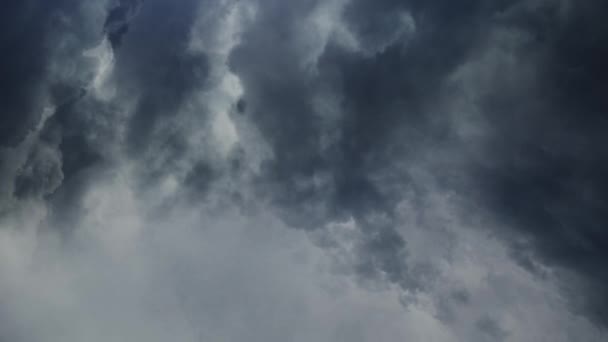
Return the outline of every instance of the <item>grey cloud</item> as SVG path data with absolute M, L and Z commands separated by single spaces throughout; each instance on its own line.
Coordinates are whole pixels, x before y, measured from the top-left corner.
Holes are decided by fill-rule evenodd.
M 137 12 L 142 4 L 143 0 L 119 0 L 117 4 L 110 10 L 104 24 L 104 30 L 114 49 L 120 46 L 124 35 L 128 32 L 129 27 L 129 23 L 137 13 Z
M 305 12 L 313 11 L 315 3 L 299 5 L 307 8 L 299 11 L 276 4 L 260 14 L 255 26 L 245 34 L 242 42 L 231 55 L 230 66 L 243 82 L 248 113 L 273 147 L 274 159 L 266 163 L 262 180 L 263 191 L 269 192 L 283 217 L 292 225 L 309 229 L 322 229 L 326 221 L 343 221 L 354 218 L 364 235 L 355 266 L 356 272 L 360 277 L 378 278 L 377 273 L 390 282 L 401 285 L 407 290 L 419 290 L 424 282 L 411 275 L 405 258 L 407 247 L 398 234 L 393 219 L 395 208 L 401 197 L 393 192 L 390 185 L 380 184 L 376 181 L 380 174 L 393 172 L 394 187 L 401 187 L 409 182 L 408 175 L 395 170 L 398 161 L 411 159 L 424 144 L 445 142 L 449 137 L 448 121 L 429 115 L 446 79 L 477 45 L 488 19 L 484 16 L 498 12 L 500 8 L 481 6 L 474 2 L 464 6 L 442 3 L 436 6 L 415 3 L 381 2 L 372 4 L 356 1 L 345 4 L 344 13 L 333 20 L 342 22 L 362 47 L 354 49 L 330 35 L 313 71 L 304 67 L 297 49 L 291 42 L 298 41 L 298 25 Z M 335 113 L 329 121 L 312 99 L 330 97 L 322 101 L 335 101 Z M 386 216 L 388 222 L 380 227 L 369 218 L 373 216 Z M 279 61 L 269 56 L 269 52 L 287 57 Z M 381 20 L 389 12 L 394 20 Z M 463 15 L 451 17 L 456 12 Z
M 30 152 L 24 165 L 22 165 L 18 171 L 15 181 L 15 186 L 14 195 L 18 198 L 22 198 L 34 195 L 49 195 L 61 184 L 63 177 L 61 161 L 61 157 L 54 146 L 48 146 L 45 144 L 39 144 L 33 148 Z
M 205 55 L 193 54 L 188 51 L 190 35 L 199 6 L 197 1 L 184 1 L 177 6 L 165 1 L 147 1 L 141 7 L 139 15 L 131 21 L 131 31 L 125 38 L 124 47 L 117 52 L 115 70 L 116 80 L 121 92 L 137 98 L 137 109 L 129 121 L 129 144 L 135 153 L 144 150 L 156 126 L 176 116 L 180 107 L 190 92 L 203 84 L 208 72 L 208 63 Z
M 582 4 L 560 1 L 298 1 L 204 1 L 122 0 L 115 2 L 14 3 L 0 33 L 7 50 L 0 67 L 9 76 L 0 82 L 2 114 L 0 126 L 0 210 L 0 276 L 0 308 L 0 338 L 23 340 L 58 336 L 57 330 L 73 319 L 81 323 L 68 334 L 74 340 L 116 328 L 116 337 L 138 340 L 180 339 L 365 341 L 407 338 L 447 341 L 568 339 L 575 335 L 588 342 L 604 337 L 587 320 L 605 328 L 606 287 L 605 184 L 603 68 L 606 28 L 599 18 L 605 6 L 595 1 Z M 34 281 L 49 280 L 37 313 L 26 308 L 40 290 Z M 44 322 L 41 314 L 62 308 L 55 322 Z M 37 328 L 29 332 L 15 321 L 27 321 Z M 36 23 L 24 31 L 14 29 L 22 23 Z M 23 266 L 27 259 L 39 266 L 33 270 Z M 41 230 L 49 235 L 31 237 L 29 232 Z M 336 318 L 323 323 L 314 316 L 331 317 Z M 55 19 L 58 28 L 46 32 Z
M 607 237 L 602 228 L 606 221 L 606 184 L 603 176 L 607 158 L 603 151 L 605 122 L 602 116 L 608 106 L 597 93 L 605 80 L 605 69 L 599 62 L 605 54 L 606 26 L 596 15 L 606 9 L 600 2 L 591 2 L 584 5 L 571 5 L 567 14 L 559 12 L 557 7 L 548 5 L 539 8 L 516 11 L 506 16 L 507 25 L 516 25 L 527 37 L 519 48 L 520 58 L 534 61 L 535 69 L 525 78 L 501 73 L 494 74 L 493 85 L 481 99 L 480 106 L 490 127 L 489 135 L 478 143 L 483 145 L 483 159 L 476 162 L 473 173 L 477 179 L 472 183 L 480 192 L 480 199 L 508 225 L 515 228 L 529 240 L 523 244 L 514 243 L 515 255 L 528 257 L 518 258 L 530 266 L 530 254 L 549 265 L 573 271 L 587 280 L 592 291 L 585 290 L 589 295 L 584 305 L 588 313 L 604 323 L 607 316 L 605 311 L 606 291 L 600 290 L 599 283 L 605 283 L 606 274 L 604 264 Z
M 486 316 L 481 318 L 477 321 L 476 325 L 480 331 L 484 334 L 488 341 L 503 341 L 507 339 L 508 333 L 501 328 L 497 321 L 490 317 Z
M 27 2 L 11 1 L 3 6 L 0 42 L 3 48 L 1 69 L 2 77 L 0 88 L 0 109 L 2 113 L 0 124 L 0 143 L 4 146 L 14 146 L 23 140 L 28 132 L 36 125 L 41 113 L 41 91 L 40 81 L 44 76 L 44 40 L 46 26 L 50 24 L 49 19 L 45 15 L 44 6 L 37 2 Z
M 294 28 L 299 16 L 291 9 L 275 8 L 261 15 L 260 24 L 249 31 L 231 58 L 231 66 L 243 81 L 248 112 L 272 145 L 276 158 L 266 165 L 266 182 L 275 189 L 272 195 L 288 222 L 296 226 L 318 228 L 327 220 L 343 220 L 351 216 L 364 221 L 367 215 L 379 212 L 391 215 L 397 200 L 374 181 L 374 175 L 391 169 L 396 157 L 406 159 L 428 146 L 454 153 L 453 146 L 462 146 L 464 155 L 461 161 L 435 159 L 453 172 L 432 171 L 448 186 L 454 187 L 504 223 L 497 233 L 510 240 L 507 226 L 533 240 L 534 254 L 547 264 L 574 270 L 592 283 L 603 282 L 604 242 L 601 226 L 604 222 L 601 140 L 605 105 L 596 91 L 601 88 L 602 68 L 598 63 L 603 55 L 602 39 L 605 29 L 594 14 L 603 12 L 601 4 L 572 5 L 566 10 L 562 3 L 540 2 L 529 4 L 514 2 L 377 2 L 373 4 L 354 1 L 346 5 L 344 21 L 364 43 L 369 40 L 388 45 L 373 55 L 363 54 L 330 39 L 317 61 L 315 73 L 301 67 L 294 47 L 289 43 L 298 32 Z M 468 160 L 469 142 L 456 135 L 451 120 L 432 112 L 442 110 L 436 103 L 450 96 L 449 83 L 461 66 L 471 63 L 494 45 L 506 44 L 499 49 L 520 59 L 502 73 L 488 74 L 488 83 L 476 85 L 479 121 L 488 127 L 483 138 L 473 142 L 488 147 L 472 148 L 482 151 L 482 160 Z M 336 122 L 328 124 L 321 119 L 310 100 L 319 88 L 337 99 L 339 116 Z M 375 13 L 407 13 L 416 27 L 405 41 L 391 37 L 398 25 L 391 21 L 375 22 Z M 360 265 L 363 274 L 373 275 L 370 265 L 389 274 L 403 266 L 386 265 L 380 259 L 383 251 L 372 248 L 360 252 L 371 261 Z M 590 315 L 602 321 L 604 304 L 592 305 L 586 309 Z M 589 303 L 603 303 L 604 292 L 595 288 L 589 295 Z M 521 41 L 500 41 L 497 32 L 520 36 Z M 285 56 L 280 62 L 269 57 L 268 51 Z M 333 137 L 328 146 L 323 139 L 328 135 Z M 407 174 L 402 174 L 399 181 L 407 183 Z M 391 254 L 390 260 L 399 260 L 398 253 Z M 396 250 L 406 250 L 405 243 Z M 394 228 L 384 231 L 390 236 Z

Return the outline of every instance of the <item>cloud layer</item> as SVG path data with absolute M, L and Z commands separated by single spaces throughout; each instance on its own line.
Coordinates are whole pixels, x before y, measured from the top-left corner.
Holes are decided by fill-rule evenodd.
M 600 341 L 606 338 L 608 291 L 606 218 L 608 189 L 604 176 L 608 158 L 604 151 L 606 70 L 608 30 L 601 15 L 608 8 L 600 1 L 535 0 L 531 1 L 417 1 L 307 0 L 291 3 L 275 0 L 195 0 L 27 1 L 7 3 L 1 12 L 0 147 L 0 341 L 208 341 L 401 341 Z

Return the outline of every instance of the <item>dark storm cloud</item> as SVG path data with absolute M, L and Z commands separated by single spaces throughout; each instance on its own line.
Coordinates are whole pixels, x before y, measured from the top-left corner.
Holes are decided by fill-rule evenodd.
M 260 24 L 245 34 L 242 44 L 231 55 L 231 67 L 244 83 L 247 112 L 272 145 L 275 158 L 265 165 L 264 191 L 270 191 L 284 218 L 292 225 L 309 229 L 318 229 L 329 221 L 355 219 L 360 229 L 365 233 L 356 257 L 355 272 L 363 278 L 382 278 L 414 291 L 420 289 L 423 281 L 412 275 L 406 262 L 406 243 L 395 230 L 394 210 L 401 197 L 392 190 L 409 182 L 407 173 L 393 178 L 398 183 L 379 186 L 374 179 L 381 172 L 396 172 L 396 163 L 407 158 L 425 144 L 444 141 L 447 131 L 447 120 L 428 115 L 447 76 L 464 61 L 478 42 L 492 16 L 504 7 L 496 5 L 485 5 L 476 1 L 455 4 L 451 2 L 411 3 L 384 1 L 377 2 L 355 1 L 347 4 L 344 16 L 345 25 L 355 36 L 361 47 L 355 51 L 330 39 L 316 64 L 318 73 L 312 73 L 298 63 L 299 51 L 292 43 L 298 19 L 317 3 L 310 1 L 297 4 L 297 8 L 272 2 L 273 10 L 261 13 Z M 330 97 L 335 94 L 340 115 L 335 122 L 328 123 L 314 106 L 314 98 L 320 92 Z M 383 215 L 388 222 L 379 227 L 369 218 Z M 332 137 L 328 144 L 324 139 L 327 135 Z M 271 55 L 283 56 L 279 60 Z
M 228 59 L 228 69 L 243 87 L 242 98 L 233 100 L 234 120 L 250 121 L 273 151 L 250 181 L 244 176 L 248 141 L 243 135 L 220 167 L 199 156 L 209 146 L 193 146 L 189 129 L 208 133 L 214 117 L 205 106 L 216 98 L 202 96 L 225 63 L 215 55 L 192 51 L 191 44 L 195 25 L 212 1 L 120 0 L 106 5 L 95 34 L 78 32 L 76 1 L 10 1 L 0 15 L 2 55 L 0 66 L 0 145 L 0 149 L 2 183 L 11 183 L 11 194 L 16 200 L 43 199 L 51 210 L 47 222 L 52 227 L 101 225 L 110 230 L 111 251 L 132 228 L 142 225 L 137 206 L 153 203 L 162 191 L 186 191 L 188 205 L 197 206 L 209 198 L 233 201 L 234 207 L 246 207 L 248 197 L 263 203 L 268 200 L 286 225 L 305 230 L 335 263 L 337 271 L 353 275 L 365 289 L 400 287 L 403 305 L 410 304 L 408 294 L 430 292 L 441 273 L 434 260 L 413 259 L 410 242 L 402 235 L 399 207 L 406 200 L 417 212 L 439 210 L 423 200 L 429 191 L 409 167 L 416 168 L 462 198 L 498 224 L 486 229 L 510 245 L 512 258 L 527 270 L 549 279 L 548 267 L 571 272 L 557 278 L 575 307 L 601 324 L 608 325 L 608 231 L 608 180 L 606 98 L 608 71 L 608 28 L 602 18 L 608 6 L 598 0 L 579 3 L 552 1 L 396 1 L 346 1 L 344 9 L 317 21 L 309 18 L 342 1 L 259 1 L 254 23 L 244 31 Z M 475 289 L 446 289 L 435 316 L 448 325 L 457 323 L 460 309 L 478 304 Z M 479 114 L 472 120 L 483 128 L 483 135 L 462 138 L 455 127 L 452 105 L 466 94 L 475 94 L 471 105 Z M 123 192 L 100 185 L 92 203 L 85 202 L 89 189 L 120 163 L 134 164 L 135 186 Z M 507 340 L 512 334 L 492 314 L 473 312 L 469 324 L 480 340 Z M 81 54 L 108 42 L 112 70 L 106 75 L 113 95 L 104 97 L 93 79 L 100 68 Z M 79 75 L 50 77 L 54 59 L 74 60 Z M 495 49 L 513 63 L 510 69 L 495 71 L 483 63 L 496 63 Z M 52 115 L 39 127 L 44 95 L 53 105 Z M 126 224 L 108 216 L 104 205 L 125 216 Z M 428 255 L 447 247 L 452 241 L 437 241 Z M 61 54 L 48 53 L 49 45 L 62 46 Z M 180 244 L 189 244 L 188 235 L 173 237 Z M 35 130 L 32 143 L 20 145 Z M 52 38 L 49 27 L 62 26 Z M 324 25 L 339 27 L 326 35 Z M 470 71 L 470 83 L 458 79 Z M 230 190 L 216 190 L 224 183 L 230 183 Z M 424 229 L 436 222 L 421 222 Z M 98 215 L 85 222 L 91 211 Z
M 51 141 L 39 140 L 36 132 L 43 128 L 45 119 L 54 112 L 52 107 L 61 105 L 77 94 L 78 85 L 65 83 L 72 76 L 65 76 L 50 63 L 52 55 L 64 53 L 66 58 L 74 58 L 73 46 L 87 35 L 87 31 L 84 27 L 71 35 L 71 41 L 63 45 L 66 49 L 59 49 L 56 44 L 58 36 L 69 33 L 70 22 L 63 20 L 67 16 L 77 17 L 78 10 L 75 2 L 67 1 L 9 1 L 2 5 L 1 17 L 0 44 L 2 48 L 0 70 L 0 163 L 3 193 L 8 190 L 7 198 L 0 199 L 3 202 L 14 195 L 17 199 L 32 198 L 49 195 L 59 186 L 62 180 L 62 157 L 56 150 L 58 144 L 56 140 Z M 30 140 L 26 142 L 26 137 L 31 136 Z
M 46 29 L 50 22 L 46 12 L 49 7 L 38 1 L 20 1 L 14 0 L 3 4 L 0 16 L 0 46 L 2 46 L 2 63 L 0 63 L 0 144 L 4 146 L 13 146 L 21 142 L 29 130 L 33 128 L 40 117 L 41 80 L 44 76 L 45 56 L 45 37 Z
M 50 87 L 57 91 L 67 85 L 51 84 L 54 80 L 49 80 L 49 58 L 55 48 L 56 39 L 58 34 L 71 34 L 79 40 L 87 32 L 83 29 L 79 32 L 69 32 L 69 23 L 64 22 L 63 17 L 76 17 L 78 13 L 77 1 L 61 0 L 51 2 L 34 0 L 22 1 L 16 1 L 10 0 L 2 5 L 0 35 L 0 46 L 2 46 L 2 62 L 0 66 L 0 144 L 4 146 L 14 146 L 23 140 L 27 133 L 31 131 L 38 122 L 42 114 L 43 108 L 43 98 Z
M 144 150 L 154 128 L 176 116 L 181 104 L 193 90 L 202 85 L 209 71 L 206 56 L 188 52 L 189 37 L 198 12 L 199 2 L 190 0 L 180 2 L 178 6 L 171 2 L 159 0 L 145 1 L 138 14 L 131 22 L 131 30 L 125 39 L 124 46 L 116 53 L 116 75 L 118 82 L 124 84 L 120 88 L 121 92 L 139 97 L 137 110 L 129 124 L 129 143 L 135 152 Z
M 61 157 L 56 152 L 53 146 L 47 146 L 43 144 L 38 144 L 30 152 L 24 165 L 18 171 L 15 183 L 14 195 L 18 198 L 23 198 L 39 194 L 43 195 L 47 195 L 53 192 L 61 183 L 63 178 L 63 174 L 61 168 Z
M 563 268 L 581 275 L 589 285 L 572 292 L 583 291 L 576 304 L 604 324 L 608 323 L 608 273 L 606 265 L 608 257 L 608 183 L 606 179 L 608 161 L 606 132 L 608 128 L 608 103 L 604 95 L 608 82 L 608 26 L 601 16 L 608 8 L 604 1 L 571 4 L 565 16 L 549 6 L 522 15 L 516 11 L 506 22 L 522 29 L 533 37 L 530 58 L 536 59 L 537 68 L 533 84 L 506 88 L 500 86 L 503 75 L 497 75 L 496 89 L 483 99 L 482 108 L 491 123 L 491 134 L 485 144 L 485 159 L 474 173 L 477 177 L 481 198 L 507 225 L 514 227 L 528 239 L 525 243 L 513 243 L 514 254 L 529 267 L 534 268 L 529 262 L 531 254 L 549 265 Z
M 53 116 L 49 119 L 41 133 L 41 139 L 47 141 L 54 141 L 62 158 L 62 167 L 63 181 L 61 185 L 48 199 L 49 205 L 53 208 L 50 220 L 54 222 L 57 227 L 71 227 L 77 223 L 83 209 L 82 204 L 84 194 L 98 173 L 106 170 L 113 157 L 108 153 L 106 145 L 116 138 L 117 107 L 98 101 L 82 90 L 79 95 L 69 100 L 57 108 Z
M 82 109 L 80 102 L 87 98 L 87 88 L 91 82 L 94 67 L 88 59 L 83 57 L 83 51 L 95 44 L 102 38 L 96 26 L 93 33 L 85 21 L 88 15 L 95 16 L 93 10 L 82 3 L 67 0 L 47 2 L 25 1 L 2 12 L 2 16 L 9 16 L 2 22 L 8 26 L 2 31 L 3 41 L 7 48 L 3 52 L 1 68 L 6 69 L 0 81 L 7 90 L 2 92 L 2 107 L 1 120 L 7 121 L 0 126 L 3 131 L 0 138 L 8 142 L 1 162 L 7 164 L 2 178 L 15 200 L 40 199 L 45 198 L 53 202 L 55 191 L 65 188 L 64 181 L 71 179 L 74 174 L 86 164 L 90 164 L 91 158 L 96 152 L 86 144 L 85 138 L 94 128 L 84 123 L 89 114 L 78 111 Z M 65 64 L 57 63 L 58 59 L 66 60 Z
M 198 7 L 198 1 L 181 1 L 179 6 L 164 0 L 130 1 L 121 1 L 109 7 L 105 15 L 103 31 L 93 40 L 82 44 L 81 49 L 90 49 L 105 36 L 110 43 L 111 51 L 104 52 L 104 45 L 96 45 L 100 53 L 111 53 L 98 63 L 110 63 L 111 70 L 104 76 L 114 81 L 111 86 L 114 94 L 111 101 L 98 97 L 93 78 L 99 72 L 99 65 L 93 65 L 92 73 L 84 82 L 62 84 L 56 92 L 62 100 L 42 131 L 42 136 L 58 140 L 57 147 L 62 156 L 63 184 L 48 199 L 53 209 L 50 220 L 58 227 L 78 227 L 84 211 L 83 197 L 98 178 L 116 164 L 116 141 L 123 140 L 122 131 L 126 131 L 126 143 L 122 148 L 131 153 L 134 159 L 145 159 L 149 151 L 154 158 L 158 151 L 152 151 L 151 144 L 172 150 L 170 160 L 156 168 L 149 168 L 149 172 L 141 177 L 142 186 L 155 182 L 156 177 L 171 171 L 171 163 L 183 157 L 184 151 L 180 136 L 153 135 L 155 127 L 172 125 L 183 102 L 196 88 L 201 86 L 207 74 L 207 61 L 204 55 L 191 54 L 188 50 L 191 29 L 195 19 Z M 125 99 L 136 99 L 135 111 L 125 111 Z
M 243 43 L 232 56 L 232 65 L 236 73 L 243 78 L 246 88 L 246 102 L 255 121 L 273 144 L 277 159 L 270 166 L 270 177 L 291 190 L 278 192 L 284 193 L 296 203 L 307 200 L 299 196 L 314 196 L 315 190 L 296 191 L 292 183 L 300 177 L 310 178 L 316 173 L 329 173 L 335 186 L 330 205 L 338 214 L 343 208 L 349 212 L 390 206 L 368 178 L 378 169 L 390 167 L 396 153 L 407 153 L 426 141 L 441 139 L 446 127 L 443 120 L 430 117 L 428 111 L 448 74 L 464 61 L 469 51 L 475 47 L 491 15 L 501 10 L 500 6 L 485 6 L 472 1 L 457 5 L 445 2 L 434 4 L 405 4 L 401 2 L 355 2 L 347 4 L 345 17 L 346 23 L 362 43 L 374 50 L 377 42 L 385 40 L 400 28 L 394 20 L 383 20 L 401 11 L 411 11 L 416 24 L 416 31 L 405 47 L 403 39 L 389 40 L 387 46 L 370 55 L 361 51 L 352 51 L 330 41 L 318 62 L 319 75 L 312 75 L 297 64 L 294 48 L 289 42 L 291 23 L 297 21 L 289 15 L 300 16 L 299 12 L 285 8 L 276 9 L 260 20 L 263 24 L 248 33 Z M 344 113 L 336 127 L 339 138 L 328 147 L 322 146 L 321 135 L 331 129 L 315 113 L 311 99 L 321 87 L 327 87 L 341 96 L 338 107 Z M 270 50 L 287 57 L 280 61 L 266 56 Z
M 24 1 L 3 4 L 1 38 L 2 50 L 0 102 L 0 144 L 3 148 L 1 163 L 3 190 L 8 189 L 16 200 L 46 197 L 52 202 L 56 201 L 54 191 L 80 193 L 87 182 L 81 181 L 76 186 L 71 180 L 79 171 L 101 160 L 100 145 L 93 146 L 90 136 L 103 136 L 100 116 L 110 117 L 106 109 L 87 94 L 96 67 L 89 58 L 83 56 L 83 50 L 89 49 L 102 39 L 101 29 L 85 23 L 87 16 L 95 16 L 94 9 L 81 2 L 65 0 L 48 2 Z M 113 10 L 108 15 L 107 25 L 120 19 Z M 58 59 L 65 60 L 65 64 L 57 63 Z M 62 216 L 67 212 L 59 211 L 57 215 Z M 24 140 L 30 134 L 29 142 Z
M 136 14 L 143 1 L 144 0 L 120 0 L 110 11 L 104 24 L 104 30 L 113 48 L 119 47 L 122 41 L 123 37 L 128 31 L 130 22 Z
M 372 53 L 352 50 L 330 40 L 317 62 L 318 74 L 313 74 L 297 64 L 298 52 L 290 42 L 300 11 L 272 2 L 278 9 L 261 14 L 260 25 L 249 31 L 231 58 L 231 67 L 241 77 L 245 87 L 246 114 L 251 116 L 273 147 L 275 159 L 266 165 L 265 191 L 270 189 L 286 220 L 293 225 L 315 230 L 327 221 L 354 217 L 369 236 L 369 245 L 360 250 L 359 274 L 384 273 L 391 282 L 406 283 L 406 265 L 401 261 L 407 246 L 391 227 L 376 232 L 365 221 L 368 215 L 381 213 L 390 217 L 399 198 L 374 182 L 373 177 L 383 170 L 391 170 L 396 159 L 403 159 L 426 145 L 461 144 L 453 134 L 448 120 L 433 112 L 444 93 L 446 82 L 460 66 L 475 58 L 487 44 L 492 45 L 492 32 L 499 29 L 531 38 L 512 52 L 534 65 L 533 84 L 504 87 L 499 79 L 514 76 L 497 74 L 496 83 L 479 90 L 482 121 L 489 123 L 489 131 L 482 142 L 485 160 L 461 169 L 462 165 L 446 165 L 466 174 L 466 188 L 462 188 L 462 178 L 453 178 L 444 170 L 433 171 L 465 195 L 480 194 L 475 200 L 506 225 L 532 239 L 528 250 L 515 247 L 514 255 L 521 261 L 539 257 L 549 265 L 567 268 L 588 279 L 591 287 L 584 300 L 595 304 L 587 307 L 588 313 L 606 323 L 607 274 L 606 269 L 608 242 L 605 226 L 608 222 L 605 139 L 606 123 L 606 69 L 606 25 L 600 17 L 607 7 L 600 1 L 566 5 L 550 1 L 531 4 L 515 1 L 429 1 L 354 1 L 346 6 L 344 21 L 361 44 L 371 49 Z M 338 94 L 338 107 L 344 114 L 333 127 L 317 116 L 311 100 L 321 86 Z M 388 39 L 398 26 L 392 16 L 400 11 L 410 13 L 415 23 L 415 33 L 409 39 Z M 329 132 L 338 136 L 326 146 L 323 136 Z M 314 1 L 297 5 L 304 9 L 313 6 Z M 407 175 L 401 175 L 399 182 L 408 183 Z
M 265 165 L 265 176 L 261 182 L 263 191 L 268 192 L 278 206 L 285 220 L 291 225 L 312 230 L 322 228 L 328 221 L 345 220 L 354 216 L 358 226 L 366 232 L 356 253 L 355 273 L 363 279 L 385 279 L 391 282 L 405 284 L 408 271 L 404 262 L 405 243 L 389 224 L 379 227 L 367 217 L 373 214 L 391 215 L 393 203 L 383 196 L 368 177 L 374 166 L 383 156 L 368 150 L 381 149 L 382 139 L 371 140 L 384 127 L 390 126 L 390 109 L 378 111 L 376 120 L 370 119 L 356 111 L 348 114 L 344 128 L 339 127 L 340 140 L 326 147 L 322 146 L 322 137 L 330 128 L 315 111 L 311 99 L 315 96 L 319 86 L 339 87 L 343 84 L 357 88 L 369 80 L 343 80 L 350 76 L 348 68 L 359 69 L 355 77 L 385 77 L 384 73 L 369 66 L 366 74 L 365 63 L 375 64 L 359 56 L 323 56 L 319 66 L 320 76 L 316 78 L 299 66 L 297 51 L 290 43 L 293 39 L 294 22 L 315 3 L 310 1 L 299 3 L 296 8 L 286 4 L 272 3 L 279 8 L 263 13 L 258 20 L 261 24 L 246 33 L 241 44 L 231 56 L 231 67 L 244 83 L 247 113 L 273 147 L 274 159 Z M 356 101 L 361 94 L 352 94 L 347 88 L 345 101 Z M 379 101 L 373 94 L 364 94 L 370 103 L 367 109 Z M 268 55 L 269 52 L 284 57 L 278 60 Z M 385 84 L 395 81 L 389 78 Z M 366 134 L 365 129 L 373 130 Z M 385 81 L 377 78 L 378 83 Z

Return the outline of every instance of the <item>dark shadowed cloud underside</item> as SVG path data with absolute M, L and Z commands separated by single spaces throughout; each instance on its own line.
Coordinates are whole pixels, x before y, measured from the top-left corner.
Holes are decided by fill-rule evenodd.
M 608 97 L 608 30 L 606 1 L 536 0 L 453 1 L 383 0 L 104 0 L 6 1 L 0 15 L 0 341 L 605 341 L 608 324 Z

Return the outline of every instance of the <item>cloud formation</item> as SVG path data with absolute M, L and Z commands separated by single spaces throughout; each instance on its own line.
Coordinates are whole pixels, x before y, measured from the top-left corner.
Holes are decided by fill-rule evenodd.
M 134 341 L 384 341 L 407 340 L 460 341 L 600 341 L 606 338 L 608 319 L 606 200 L 604 133 L 607 29 L 601 17 L 607 5 L 600 1 L 422 1 L 305 0 L 291 3 L 275 0 L 196 0 L 40 1 L 9 2 L 2 11 L 0 89 L 0 340 L 21 341 L 129 340 Z

